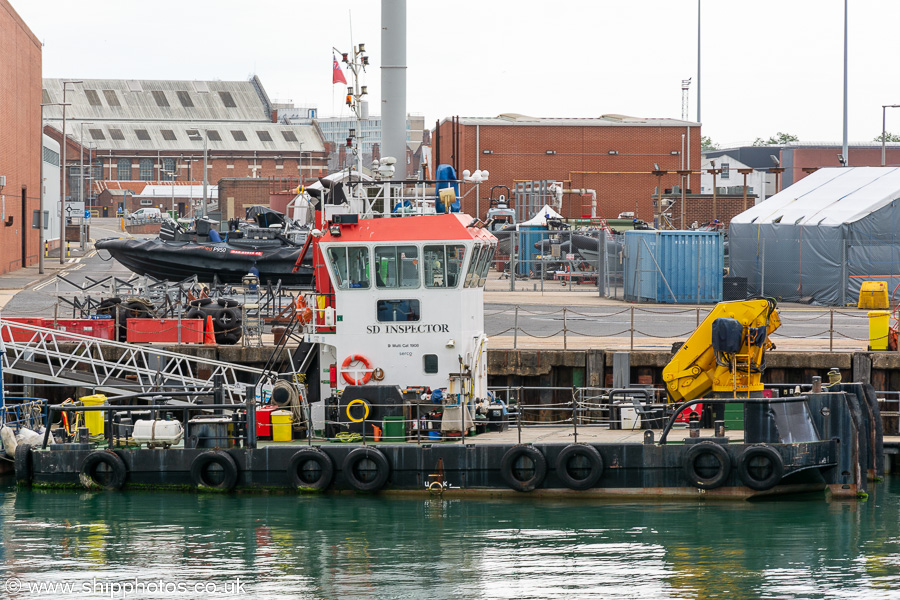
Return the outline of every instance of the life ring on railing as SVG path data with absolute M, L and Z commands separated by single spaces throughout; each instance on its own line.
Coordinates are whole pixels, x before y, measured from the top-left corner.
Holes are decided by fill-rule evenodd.
M 372 379 L 372 369 L 370 361 L 364 356 L 356 354 L 351 354 L 342 362 L 342 376 L 346 383 L 350 385 L 365 385 Z M 350 375 L 347 371 L 350 365 L 355 362 L 358 362 L 364 365 L 365 372 L 362 377 L 358 380 Z M 359 369 L 361 372 L 363 369 Z
M 594 486 L 603 474 L 604 468 L 603 459 L 595 447 L 585 444 L 570 444 L 559 453 L 556 463 L 556 473 L 560 480 L 569 488 L 575 490 L 585 490 Z
M 365 421 L 368 417 L 370 413 L 370 407 L 368 403 L 364 400 L 360 399 L 355 399 L 346 404 L 346 415 L 348 420 L 355 423 Z M 365 411 L 362 417 L 358 418 L 354 417 L 351 413 L 351 408 L 357 404 L 361 404 L 364 408 Z
M 762 491 L 770 489 L 780 482 L 784 474 L 784 463 L 781 454 L 772 447 L 760 445 L 747 447 L 738 460 L 738 474 L 745 485 L 753 490 Z
M 348 484 L 354 489 L 367 492 L 379 490 L 386 484 L 390 474 L 390 465 L 385 455 L 380 451 L 371 447 L 358 447 L 348 454 L 342 464 L 342 470 Z
M 88 455 L 81 464 L 78 475 L 80 483 L 87 489 L 119 490 L 124 484 L 127 472 L 124 462 L 117 454 L 109 450 L 97 450 Z M 101 478 L 98 468 L 101 464 L 106 466 L 106 473 Z
M 311 322 L 313 318 L 313 311 L 307 304 L 304 296 L 300 295 L 297 299 L 295 305 L 295 311 L 297 318 L 301 325 L 305 325 Z
M 502 478 L 513 489 L 522 492 L 531 492 L 542 483 L 547 473 L 547 461 L 541 452 L 532 446 L 518 445 L 509 449 L 501 459 L 500 468 Z
M 198 489 L 208 489 L 220 491 L 229 491 L 234 488 L 237 482 L 238 474 L 237 464 L 229 454 L 220 450 L 214 450 L 199 454 L 192 462 L 190 470 L 191 480 Z M 213 478 L 209 469 L 211 465 L 217 465 L 221 471 L 220 477 Z
M 686 479 L 691 486 L 706 490 L 718 488 L 725 483 L 731 472 L 731 462 L 728 453 L 720 444 L 712 442 L 700 442 L 690 447 L 685 454 L 683 467 Z M 705 458 L 705 463 L 697 464 L 700 458 Z M 709 465 L 711 457 L 717 466 Z

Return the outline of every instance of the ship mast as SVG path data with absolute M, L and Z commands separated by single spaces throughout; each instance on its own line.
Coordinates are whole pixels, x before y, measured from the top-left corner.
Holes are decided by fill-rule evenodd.
M 361 43 L 353 47 L 352 53 L 342 52 L 336 48 L 332 49 L 342 56 L 342 61 L 351 72 L 351 83 L 347 86 L 346 103 L 355 116 L 355 127 L 349 128 L 348 135 L 346 139 L 346 147 L 350 149 L 355 158 L 357 173 L 362 174 L 362 154 L 360 140 L 362 136 L 362 119 L 368 119 L 368 105 L 362 98 L 368 94 L 367 85 L 360 85 L 360 75 L 365 72 L 369 62 L 369 58 L 365 51 L 365 44 Z M 353 181 L 351 176 L 348 181 Z

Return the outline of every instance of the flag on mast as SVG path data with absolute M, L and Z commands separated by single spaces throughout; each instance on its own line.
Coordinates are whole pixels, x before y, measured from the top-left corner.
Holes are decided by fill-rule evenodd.
M 343 73 L 335 56 L 333 54 L 333 84 L 343 83 L 346 86 L 347 82 Z

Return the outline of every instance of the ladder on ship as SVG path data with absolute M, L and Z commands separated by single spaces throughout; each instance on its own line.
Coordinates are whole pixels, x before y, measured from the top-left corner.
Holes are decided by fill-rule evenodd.
M 208 358 L 209 353 L 200 351 L 195 357 L 158 348 L 117 342 L 0 319 L 0 340 L 5 351 L 2 355 L 3 372 L 48 382 L 73 385 L 109 395 L 180 391 L 208 395 L 213 389 L 213 378 L 218 375 L 222 378 L 224 395 L 227 402 L 241 403 L 245 399 L 247 387 L 257 386 L 264 374 L 263 370 Z M 196 401 L 197 397 L 190 396 L 189 401 Z

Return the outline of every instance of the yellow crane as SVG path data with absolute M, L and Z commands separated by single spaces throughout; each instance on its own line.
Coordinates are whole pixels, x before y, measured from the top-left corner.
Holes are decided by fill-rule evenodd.
M 710 393 L 737 397 L 764 390 L 761 377 L 765 367 L 765 352 L 774 346 L 768 338 L 781 324 L 774 299 L 760 298 L 742 301 L 722 302 L 716 306 L 675 354 L 663 371 L 663 378 L 670 402 L 680 403 L 703 397 Z

